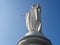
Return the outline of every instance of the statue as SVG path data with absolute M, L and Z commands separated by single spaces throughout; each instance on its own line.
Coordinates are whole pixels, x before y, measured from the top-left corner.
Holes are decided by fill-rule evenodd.
M 26 17 L 26 25 L 29 31 L 36 31 L 40 32 L 41 30 L 41 19 L 40 15 L 41 9 L 39 5 L 33 5 L 29 12 L 23 15 Z
M 41 7 L 40 9 L 39 5 L 33 5 L 29 12 L 23 15 L 26 17 L 26 25 L 29 31 L 23 38 L 18 41 L 18 45 L 52 45 L 50 40 L 45 37 L 44 36 L 42 32 L 42 28 L 41 19 L 40 15 L 41 17 L 40 13 L 41 15 Z

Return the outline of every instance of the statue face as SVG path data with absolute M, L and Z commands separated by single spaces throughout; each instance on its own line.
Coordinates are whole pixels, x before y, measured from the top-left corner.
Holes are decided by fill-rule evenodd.
M 38 5 L 34 5 L 33 4 L 32 9 L 37 9 L 38 12 L 40 12 L 40 6 Z

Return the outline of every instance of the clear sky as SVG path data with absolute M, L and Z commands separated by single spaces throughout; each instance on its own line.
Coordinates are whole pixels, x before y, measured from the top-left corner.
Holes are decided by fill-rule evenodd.
M 18 39 L 23 38 L 21 37 L 25 37 L 24 36 L 28 31 L 25 24 L 25 17 L 21 16 L 23 14 L 28 12 L 32 5 L 33 4 L 40 4 L 42 9 L 41 15 L 42 21 L 42 29 L 43 33 L 47 38 L 51 40 L 52 44 L 53 45 L 60 45 L 60 1 L 58 0 L 0 0 L 0 45 L 17 45 Z

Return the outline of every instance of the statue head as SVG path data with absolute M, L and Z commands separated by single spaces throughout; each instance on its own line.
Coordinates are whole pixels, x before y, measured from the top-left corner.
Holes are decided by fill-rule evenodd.
M 41 12 L 41 8 L 39 4 L 35 5 L 32 5 L 32 8 L 38 9 L 36 10 Z

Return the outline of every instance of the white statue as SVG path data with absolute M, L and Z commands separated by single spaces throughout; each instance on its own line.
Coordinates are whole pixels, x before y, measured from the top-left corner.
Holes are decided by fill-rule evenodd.
M 26 25 L 29 31 L 38 31 L 38 33 L 41 29 L 41 19 L 40 14 L 41 10 L 39 6 L 40 5 L 33 5 L 29 12 L 26 14 L 24 14 L 26 18 Z

